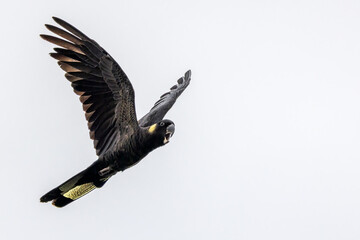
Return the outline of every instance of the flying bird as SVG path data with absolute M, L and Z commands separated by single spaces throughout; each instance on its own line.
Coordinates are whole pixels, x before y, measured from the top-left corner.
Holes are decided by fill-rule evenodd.
M 65 77 L 70 81 L 74 91 L 80 98 L 88 125 L 91 140 L 93 139 L 98 159 L 87 168 L 39 198 L 41 202 L 52 201 L 53 206 L 62 207 L 85 195 L 95 189 L 101 187 L 115 174 L 135 165 L 149 153 L 155 149 L 168 143 L 175 130 L 175 124 L 170 120 L 163 119 L 165 115 L 189 84 L 191 79 L 191 70 L 187 71 L 167 93 L 163 94 L 147 114 L 138 120 L 136 114 L 135 107 L 134 90 L 128 78 L 122 69 L 116 62 L 100 45 L 70 24 L 59 18 L 53 17 L 54 21 L 63 28 L 45 24 L 46 28 L 61 38 L 43 34 L 40 35 L 43 39 L 54 44 L 58 45 L 50 55 L 57 60 L 60 67 L 66 72 Z

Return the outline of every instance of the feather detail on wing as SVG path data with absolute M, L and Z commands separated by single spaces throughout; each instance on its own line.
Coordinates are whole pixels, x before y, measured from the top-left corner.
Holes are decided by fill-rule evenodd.
M 121 68 L 109 54 L 93 40 L 88 37 L 76 28 L 63 20 L 53 17 L 56 22 L 66 30 L 50 25 L 45 25 L 47 29 L 56 34 L 62 38 L 46 35 L 40 35 L 43 39 L 48 41 L 61 47 L 62 48 L 54 48 L 55 52 L 49 54 L 58 61 L 59 66 L 66 72 L 65 77 L 70 81 L 75 93 L 79 95 L 82 103 L 90 132 L 90 136 L 94 141 L 94 146 L 98 155 L 101 155 L 111 148 L 116 141 L 120 138 L 124 131 L 130 129 L 134 130 L 139 127 L 138 124 L 135 111 L 134 92 L 132 85 L 126 75 Z
M 191 72 L 192 71 L 188 70 L 183 77 L 180 78 L 177 82 L 177 84 L 172 87 L 171 87 L 170 91 L 162 95 L 160 98 L 154 105 L 148 113 L 139 120 L 139 125 L 142 127 L 146 127 L 156 123 L 162 120 L 166 114 L 189 84 L 191 79 Z

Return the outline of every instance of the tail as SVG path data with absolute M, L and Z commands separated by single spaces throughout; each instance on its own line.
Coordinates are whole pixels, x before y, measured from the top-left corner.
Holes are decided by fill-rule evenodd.
M 93 165 L 77 174 L 59 186 L 50 191 L 44 195 L 40 198 L 40 202 L 47 202 L 52 200 L 52 204 L 57 207 L 63 207 L 72 202 L 94 190 L 94 189 L 102 187 L 110 177 L 104 178 L 100 178 L 98 174 L 94 169 Z

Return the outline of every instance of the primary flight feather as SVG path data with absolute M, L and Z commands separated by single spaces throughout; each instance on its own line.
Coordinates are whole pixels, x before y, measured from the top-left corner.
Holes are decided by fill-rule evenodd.
M 90 132 L 90 138 L 93 139 L 98 159 L 90 166 L 40 198 L 41 203 L 51 201 L 54 206 L 62 207 L 83 196 L 93 190 L 102 187 L 111 176 L 136 164 L 150 152 L 155 149 L 168 143 L 175 130 L 175 126 L 172 121 L 162 119 L 191 81 L 191 70 L 186 72 L 169 91 L 161 96 L 149 112 L 139 120 L 137 120 L 135 108 L 134 90 L 126 74 L 111 56 L 98 44 L 76 28 L 63 20 L 53 17 L 54 21 L 60 25 L 63 29 L 46 24 L 46 28 L 61 38 L 43 34 L 39 35 L 45 40 L 57 45 L 62 48 L 53 48 L 55 52 L 49 54 L 57 60 L 60 67 L 66 72 L 65 77 L 70 81 L 75 93 L 79 95 L 83 108 Z

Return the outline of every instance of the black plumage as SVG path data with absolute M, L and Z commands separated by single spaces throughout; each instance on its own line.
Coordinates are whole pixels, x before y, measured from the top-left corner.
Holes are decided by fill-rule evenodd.
M 41 38 L 61 47 L 54 48 L 55 52 L 49 54 L 57 60 L 60 67 L 66 72 L 65 77 L 70 81 L 75 93 L 79 95 L 83 108 L 90 132 L 90 138 L 94 140 L 94 145 L 98 158 L 92 165 L 49 192 L 40 198 L 41 203 L 51 201 L 56 207 L 62 207 L 83 196 L 93 190 L 102 187 L 111 176 L 136 164 L 150 152 L 155 149 L 168 143 L 174 132 L 175 128 L 173 121 L 162 119 L 188 85 L 191 78 L 190 70 L 166 93 L 162 95 L 149 112 L 138 121 L 136 115 L 135 107 L 134 90 L 126 74 L 110 55 L 98 44 L 73 26 L 61 19 L 52 17 L 64 30 L 54 26 L 46 24 L 46 28 L 64 39 L 42 34 Z

